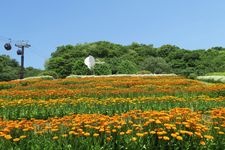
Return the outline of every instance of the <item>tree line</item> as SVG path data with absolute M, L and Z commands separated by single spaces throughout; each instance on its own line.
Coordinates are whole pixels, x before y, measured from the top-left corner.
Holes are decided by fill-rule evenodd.
M 51 55 L 51 56 L 45 64 L 45 70 L 41 71 L 34 68 L 26 68 L 26 76 L 34 76 L 40 74 L 45 74 L 54 76 L 56 78 L 63 78 L 72 74 L 81 75 L 88 75 L 93 73 L 97 75 L 108 74 L 125 74 L 148 73 L 153 73 L 157 74 L 166 73 L 173 73 L 193 78 L 199 75 L 204 75 L 210 72 L 221 72 L 225 71 L 225 48 L 221 47 L 213 47 L 208 49 L 190 50 L 184 49 L 174 45 L 167 44 L 157 48 L 152 45 L 141 44 L 134 42 L 129 45 L 122 45 L 100 40 L 99 42 L 88 43 L 73 45 L 65 45 L 57 47 L 55 51 Z M 5 80 L 6 76 L 10 76 L 10 80 L 16 78 L 15 73 L 17 70 L 19 65 L 16 61 L 6 56 L 1 56 L 0 59 L 1 62 L 0 67 L 0 80 Z M 97 62 L 101 62 L 96 64 L 93 70 L 89 70 L 84 63 L 84 59 L 89 55 L 95 56 Z M 1 67 L 5 65 L 9 67 Z M 17 68 L 14 70 L 11 68 Z

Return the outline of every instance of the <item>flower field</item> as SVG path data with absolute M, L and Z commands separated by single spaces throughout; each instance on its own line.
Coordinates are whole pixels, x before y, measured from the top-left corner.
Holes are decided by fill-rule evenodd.
M 0 149 L 80 149 L 84 150 L 91 149 L 95 150 L 104 149 L 175 149 L 179 150 L 188 149 L 224 149 L 225 145 L 225 83 L 209 84 L 177 76 L 121 77 L 100 77 L 74 78 L 55 80 L 31 79 L 33 80 L 19 80 L 7 82 L 0 82 Z

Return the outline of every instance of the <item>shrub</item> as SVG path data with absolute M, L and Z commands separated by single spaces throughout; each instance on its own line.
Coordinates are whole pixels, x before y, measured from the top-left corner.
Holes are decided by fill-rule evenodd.
M 39 76 L 41 76 L 45 77 L 50 76 L 54 78 L 55 79 L 59 78 L 58 77 L 58 74 L 54 71 L 45 71 L 39 74 Z
M 109 64 L 105 63 L 101 64 L 96 64 L 94 68 L 94 71 L 96 75 L 108 75 L 112 74 L 112 72 L 110 68 Z

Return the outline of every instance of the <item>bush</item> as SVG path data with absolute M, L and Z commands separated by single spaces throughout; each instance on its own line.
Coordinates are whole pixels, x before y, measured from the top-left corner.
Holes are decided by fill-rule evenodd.
M 151 74 L 151 72 L 147 70 L 140 70 L 142 71 L 138 71 L 137 74 Z
M 133 74 L 137 73 L 137 68 L 136 64 L 128 60 L 123 60 L 119 65 L 117 68 L 117 74 Z
M 197 77 L 198 76 L 194 73 L 190 73 L 188 77 L 188 78 L 192 79 L 196 79 Z
M 87 66 L 85 65 L 83 60 L 77 60 L 74 64 L 72 68 L 72 74 L 77 75 L 90 75 L 91 73 L 91 72 Z
M 55 79 L 56 79 L 58 78 L 58 74 L 54 71 L 45 71 L 41 73 L 40 72 L 39 76 L 50 76 L 54 78 Z
M 105 63 L 101 64 L 96 64 L 94 68 L 95 75 L 108 75 L 112 74 L 112 72 L 110 68 L 109 64 Z
M 47 75 L 43 75 L 43 76 L 29 77 L 22 79 L 25 80 L 29 80 L 38 79 L 49 80 L 53 80 L 54 78 L 54 77 Z M 26 86 L 26 83 L 24 83 L 23 86 Z

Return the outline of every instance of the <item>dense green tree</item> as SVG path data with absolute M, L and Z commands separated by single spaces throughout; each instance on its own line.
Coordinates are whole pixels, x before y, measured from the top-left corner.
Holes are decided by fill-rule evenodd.
M 133 74 L 137 73 L 138 69 L 135 63 L 132 62 L 128 60 L 122 60 L 120 64 L 119 63 L 117 69 L 118 69 L 116 73 L 117 74 Z
M 171 67 L 166 62 L 163 58 L 159 57 L 151 57 L 153 56 L 146 58 L 142 64 L 141 65 L 142 70 L 148 70 L 152 72 L 153 73 L 157 74 L 166 73 L 170 73 L 171 71 Z
M 61 78 L 65 77 L 71 74 L 72 72 L 73 62 L 74 62 L 73 58 L 69 58 L 69 55 L 66 54 L 62 57 L 58 57 L 50 58 L 46 65 L 46 70 L 51 71 L 52 71 L 56 72 L 59 76 Z
M 42 72 L 44 71 L 42 70 L 31 67 L 27 67 L 26 69 L 25 67 L 25 77 L 30 77 L 37 76 Z
M 89 55 L 93 56 L 97 59 L 99 59 L 109 65 L 112 74 L 127 73 L 135 73 L 142 70 L 148 70 L 154 73 L 175 73 L 181 75 L 189 76 L 190 74 L 195 75 L 202 75 L 210 72 L 217 71 L 225 71 L 225 48 L 221 47 L 213 47 L 207 50 L 188 50 L 182 49 L 174 45 L 164 45 L 158 48 L 154 48 L 153 45 L 147 45 L 134 42 L 132 44 L 124 46 L 119 44 L 116 44 L 105 41 L 97 41 L 99 42 L 87 43 L 74 45 L 69 45 L 57 47 L 56 51 L 50 56 L 52 56 L 46 64 L 46 70 L 54 71 L 61 77 L 65 77 L 71 74 L 90 74 L 93 72 L 90 72 L 83 62 L 85 58 Z
M 52 71 L 41 71 L 43 72 L 39 73 L 39 76 L 51 76 L 55 79 L 57 79 L 59 76 L 56 72 Z
M 11 80 L 18 79 L 19 75 L 19 64 L 15 59 L 11 59 L 10 57 L 5 55 L 1 55 L 0 58 L 0 81 L 7 81 Z
M 94 67 L 94 71 L 95 75 L 108 75 L 112 74 L 112 71 L 109 64 L 105 63 L 101 64 L 96 64 Z
M 179 50 L 179 47 L 172 45 L 166 44 L 168 45 L 164 45 L 159 48 L 158 47 L 157 54 L 158 52 L 157 56 L 160 57 L 166 58 L 164 57 L 166 57 L 171 53 L 177 50 L 178 48 Z
M 78 59 L 80 60 L 75 61 L 73 66 L 72 69 L 72 74 L 79 75 L 90 75 L 92 73 L 86 65 L 85 65 L 83 60 L 82 59 Z

